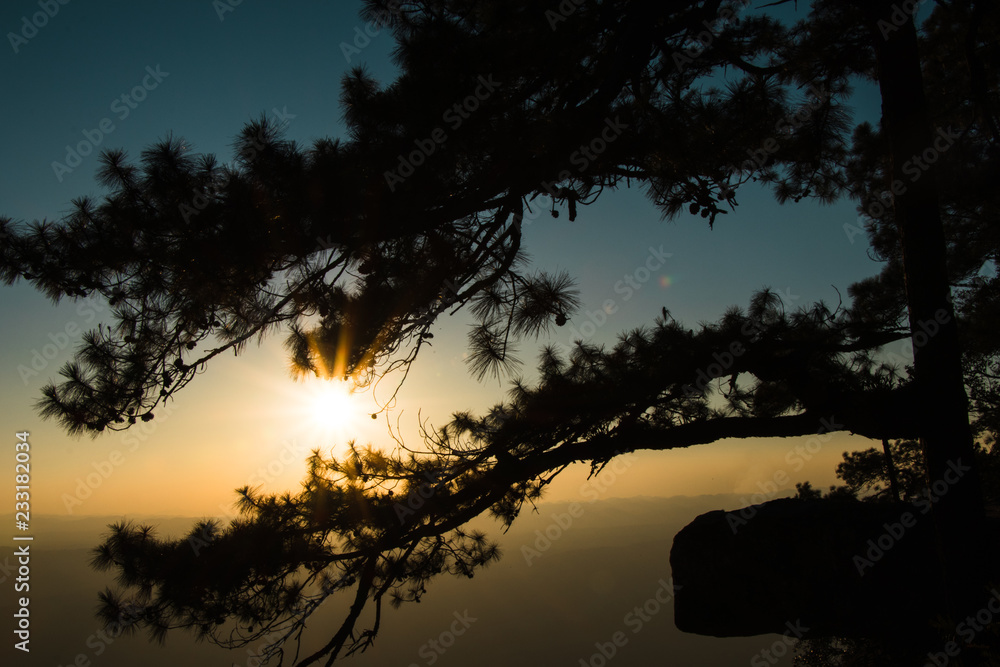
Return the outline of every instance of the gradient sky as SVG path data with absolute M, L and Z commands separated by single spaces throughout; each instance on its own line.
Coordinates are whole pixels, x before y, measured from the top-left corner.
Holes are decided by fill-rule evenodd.
M 147 146 L 173 132 L 196 150 L 230 160 L 232 139 L 246 122 L 263 114 L 287 118 L 287 137 L 302 143 L 342 135 L 339 80 L 348 67 L 362 63 L 386 84 L 394 77 L 389 33 L 365 36 L 356 1 L 276 3 L 192 0 L 163 3 L 69 1 L 39 29 L 12 45 L 10 37 L 39 11 L 38 0 L 0 2 L 0 79 L 3 85 L 0 214 L 17 220 L 58 219 L 76 197 L 102 194 L 93 178 L 99 149 L 124 148 L 134 159 Z M 0 288 L 0 423 L 11 450 L 18 430 L 32 433 L 32 514 L 40 514 L 35 596 L 37 653 L 17 664 L 69 664 L 81 654 L 96 661 L 94 595 L 108 581 L 86 567 L 87 549 L 109 517 L 232 516 L 233 489 L 250 483 L 272 491 L 295 490 L 305 470 L 303 461 L 313 447 L 341 449 L 348 438 L 390 447 L 385 418 L 373 421 L 370 393 L 354 398 L 356 417 L 336 432 L 320 432 L 307 412 L 315 387 L 291 381 L 280 334 L 236 357 L 221 356 L 151 422 L 122 433 L 73 439 L 32 410 L 42 388 L 72 356 L 78 336 L 66 335 L 97 326 L 106 304 L 69 301 L 54 305 L 26 284 Z M 509 664 L 530 655 L 547 664 L 574 664 L 593 653 L 593 642 L 621 629 L 623 611 L 646 599 L 669 570 L 665 557 L 674 532 L 704 510 L 739 507 L 793 491 L 797 481 L 831 484 L 843 450 L 872 447 L 873 441 L 838 433 L 822 441 L 805 438 L 727 441 L 684 450 L 636 454 L 622 475 L 610 467 L 596 480 L 586 483 L 587 466 L 572 467 L 550 486 L 545 500 L 563 502 L 607 500 L 588 507 L 580 525 L 533 566 L 518 550 L 548 525 L 555 504 L 521 518 L 504 540 L 506 558 L 474 582 L 442 580 L 420 608 L 408 605 L 388 618 L 377 648 L 358 661 L 361 665 L 422 662 L 421 646 L 458 610 L 470 608 L 483 619 L 439 664 Z M 581 334 L 598 343 L 613 343 L 618 332 L 652 322 L 664 306 L 689 327 L 717 320 L 728 305 L 745 305 L 755 289 L 771 285 L 795 308 L 821 299 L 834 305 L 850 283 L 879 271 L 861 237 L 851 242 L 842 227 L 858 220 L 854 204 L 778 206 L 769 193 L 745 187 L 737 211 L 719 218 L 713 231 L 699 216 L 663 221 L 640 189 L 606 194 L 571 223 L 543 212 L 524 228 L 524 244 L 539 269 L 567 271 L 577 278 L 584 306 L 551 340 L 568 346 Z M 439 426 L 456 410 L 482 411 L 504 396 L 506 384 L 471 379 L 463 360 L 469 319 L 461 314 L 439 321 L 433 347 L 423 351 L 388 418 L 414 446 L 419 417 Z M 617 657 L 615 665 L 649 665 L 668 647 L 677 664 L 744 665 L 775 637 L 720 640 L 678 633 L 669 610 Z M 174 635 L 164 649 L 122 639 L 99 658 L 101 665 L 224 664 L 217 649 Z M 89 135 L 100 142 L 70 173 L 56 174 L 52 166 Z M 621 288 L 626 275 L 639 280 L 652 252 L 671 254 L 637 291 Z M 859 92 L 859 117 L 874 119 L 879 108 L 873 89 Z M 520 347 L 528 378 L 542 340 Z M 587 326 L 592 317 L 610 299 L 615 307 L 602 326 Z M 668 502 L 617 497 L 681 495 L 702 497 Z M 4 574 L 0 609 L 6 618 L 12 595 Z M 164 530 L 177 535 L 188 520 L 163 521 Z M 120 99 L 145 82 L 133 109 Z M 356 41 L 363 51 L 345 57 L 343 45 Z M 534 614 L 524 614 L 525 598 L 531 597 Z
M 187 1 L 155 4 L 129 2 L 69 3 L 15 50 L 8 37 L 0 48 L 3 89 L 3 149 L 0 153 L 0 214 L 17 220 L 58 219 L 75 197 L 102 194 L 94 179 L 96 150 L 70 173 L 56 175 L 52 162 L 66 162 L 67 145 L 76 145 L 103 125 L 114 129 L 100 138 L 98 150 L 122 147 L 134 158 L 151 143 L 173 132 L 198 150 L 231 159 L 231 141 L 245 122 L 264 113 L 288 118 L 287 137 L 306 144 L 318 138 L 344 136 L 338 102 L 340 77 L 349 66 L 363 63 L 384 83 L 393 77 L 390 34 L 376 34 L 348 64 L 342 45 L 365 33 L 356 2 L 242 3 L 220 15 L 221 2 Z M 235 487 L 260 483 L 273 490 L 296 489 L 305 467 L 301 463 L 312 447 L 339 447 L 349 437 L 389 446 L 385 420 L 371 421 L 371 395 L 356 397 L 358 417 L 350 432 L 319 437 L 301 411 L 309 389 L 290 380 L 280 335 L 240 356 L 219 359 L 152 422 L 135 431 L 74 440 L 37 416 L 32 407 L 41 387 L 70 359 L 76 342 L 64 334 L 97 324 L 102 305 L 68 301 L 55 306 L 25 284 L 1 288 L 0 426 L 8 438 L 21 429 L 33 433 L 33 511 L 74 516 L 119 514 L 218 515 L 231 505 Z M 604 195 L 596 206 L 582 208 L 575 223 L 541 214 L 525 229 L 524 244 L 540 269 L 569 271 L 579 282 L 584 308 L 552 339 L 567 345 L 609 298 L 617 309 L 589 340 L 613 344 L 617 332 L 652 322 L 663 306 L 688 326 L 717 319 L 728 305 L 746 305 L 753 291 L 767 284 L 782 293 L 791 308 L 821 299 L 834 305 L 850 283 L 878 271 L 861 237 L 851 243 L 842 226 L 858 219 L 854 204 L 777 206 L 769 193 L 744 188 L 737 211 L 719 218 L 713 231 L 695 215 L 664 222 L 639 188 Z M 809 461 L 793 453 L 806 439 L 731 441 L 681 451 L 640 454 L 629 484 L 608 488 L 608 496 L 737 493 L 749 499 L 781 472 L 789 475 L 785 490 L 804 480 L 829 485 L 842 451 L 872 446 L 872 441 L 835 433 Z M 460 315 L 439 321 L 434 347 L 422 353 L 391 417 L 413 445 L 418 416 L 441 425 L 455 409 L 485 410 L 507 390 L 495 381 L 476 383 L 463 363 L 468 319 Z M 39 11 L 37 3 L 18 0 L 0 5 L 2 32 L 21 32 L 23 18 Z M 550 500 L 578 500 L 586 468 L 569 469 L 551 488 Z M 672 256 L 631 295 L 619 284 L 661 249 Z M 878 107 L 872 90 L 862 90 L 860 114 L 871 119 Z M 145 99 L 128 109 L 120 98 L 146 81 Z M 529 375 L 542 341 L 521 346 Z M 25 376 L 34 361 L 42 372 Z
M 572 504 L 549 503 L 538 513 L 525 513 L 501 539 L 505 557 L 471 579 L 444 576 L 434 580 L 421 604 L 407 604 L 395 610 L 387 604 L 375 648 L 344 663 L 353 667 L 413 666 L 424 667 L 507 667 L 513 664 L 575 667 L 595 654 L 595 642 L 607 642 L 616 632 L 625 631 L 628 639 L 608 667 L 645 667 L 663 664 L 704 667 L 744 666 L 783 639 L 776 634 L 722 639 L 683 633 L 675 628 L 672 605 L 653 606 L 649 621 L 637 627 L 633 610 L 659 591 L 670 570 L 666 557 L 674 534 L 695 516 L 734 498 L 702 495 L 697 498 L 622 498 L 582 505 L 583 510 L 546 550 L 536 551 L 537 531 L 551 531 L 555 514 L 567 514 Z M 171 633 L 164 645 L 150 644 L 143 633 L 133 637 L 103 637 L 92 614 L 98 591 L 108 584 L 107 575 L 87 567 L 88 552 L 105 526 L 100 518 L 55 517 L 36 534 L 37 551 L 32 561 L 32 650 L 28 657 L 5 642 L 0 647 L 0 663 L 21 667 L 69 667 L 75 664 L 96 667 L 174 667 L 181 665 L 255 667 L 252 656 L 262 649 L 263 641 L 228 651 L 180 631 Z M 303 655 L 330 639 L 323 629 L 339 625 L 345 601 L 335 599 L 319 611 L 305 636 Z M 428 643 L 450 627 L 456 613 L 475 620 L 444 653 L 432 652 Z M 159 519 L 156 524 L 164 534 L 181 534 L 189 528 L 190 519 Z M 6 619 L 15 610 L 9 595 L 0 594 L 0 613 Z M 0 583 L 5 590 L 11 577 L 0 558 Z M 480 517 L 472 525 L 493 532 L 491 522 Z M 792 667 L 788 653 L 771 667 Z M 629 484 L 631 469 L 617 483 Z

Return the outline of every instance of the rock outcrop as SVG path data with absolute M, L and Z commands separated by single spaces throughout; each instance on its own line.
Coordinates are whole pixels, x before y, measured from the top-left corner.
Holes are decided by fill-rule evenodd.
M 917 504 L 881 504 L 827 500 L 803 500 L 786 498 L 730 512 L 714 511 L 699 516 L 675 536 L 670 558 L 675 586 L 675 623 L 682 631 L 721 637 L 786 632 L 790 626 L 808 628 L 807 636 L 845 636 L 886 635 L 921 628 L 943 608 L 935 555 L 932 520 Z

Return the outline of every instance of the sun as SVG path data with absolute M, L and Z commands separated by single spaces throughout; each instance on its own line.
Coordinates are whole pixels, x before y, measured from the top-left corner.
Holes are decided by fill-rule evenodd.
M 383 425 L 371 418 L 373 414 L 381 415 L 385 409 L 375 400 L 371 386 L 360 385 L 351 379 L 343 380 L 344 375 L 322 376 L 311 374 L 295 376 L 290 382 L 287 376 L 279 380 L 271 373 L 251 369 L 247 381 L 262 399 L 253 403 L 254 417 L 280 433 L 280 437 L 304 444 L 311 449 L 340 450 L 350 442 L 372 442 L 383 436 Z M 275 351 L 275 364 L 287 361 Z
M 339 380 L 310 379 L 303 384 L 298 417 L 302 420 L 302 426 L 307 430 L 322 436 L 346 436 L 358 427 L 362 408 L 353 393 L 351 383 Z

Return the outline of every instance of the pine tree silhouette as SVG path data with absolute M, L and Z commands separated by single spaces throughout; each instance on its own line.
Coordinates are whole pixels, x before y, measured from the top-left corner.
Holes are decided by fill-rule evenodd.
M 300 148 L 266 117 L 243 128 L 231 164 L 193 154 L 183 141 L 168 137 L 131 162 L 121 151 L 104 152 L 98 177 L 110 194 L 100 202 L 80 198 L 64 220 L 23 225 L 1 219 L 0 278 L 29 280 L 54 300 L 100 294 L 114 307 L 114 326 L 87 333 L 77 358 L 62 369 L 63 382 L 45 388 L 40 410 L 74 433 L 121 429 L 146 419 L 217 356 L 283 329 L 296 371 L 370 382 L 414 362 L 438 316 L 466 306 L 479 321 L 469 337 L 470 369 L 478 378 L 517 371 L 517 342 L 565 324 L 579 303 L 570 276 L 532 272 L 522 248 L 522 226 L 548 196 L 553 217 L 564 207 L 570 225 L 606 190 L 641 185 L 664 215 L 698 214 L 710 224 L 735 208 L 738 188 L 754 180 L 771 188 L 779 201 L 857 199 L 866 215 L 863 233 L 886 266 L 880 275 L 852 286 L 850 306 L 816 304 L 788 313 L 779 295 L 767 289 L 695 332 L 664 315 L 648 328 L 625 333 L 611 350 L 581 342 L 568 352 L 543 349 L 537 387 L 514 381 L 509 399 L 482 417 L 461 413 L 440 430 L 427 429 L 424 454 L 357 449 L 344 461 L 313 455 L 302 495 L 282 497 L 242 488 L 243 517 L 227 525 L 198 525 L 186 540 L 160 541 L 149 527 L 116 524 L 95 557 L 95 566 L 116 571 L 124 592 L 105 592 L 103 618 L 121 618 L 126 609 L 157 638 L 178 626 L 232 647 L 267 638 L 275 658 L 300 634 L 318 602 L 339 591 L 354 590 L 343 624 L 323 648 L 294 662 L 304 666 L 368 648 L 379 628 L 381 602 L 418 601 L 430 579 L 443 572 L 468 576 L 500 555 L 486 537 L 461 526 L 486 511 L 508 525 L 566 465 L 586 460 L 596 472 L 619 452 L 692 446 L 727 437 L 811 435 L 820 423 L 879 439 L 920 438 L 931 480 L 952 460 L 973 453 L 965 382 L 971 387 L 976 435 L 995 433 L 997 422 L 996 278 L 977 277 L 997 256 L 994 183 L 997 169 L 996 8 L 972 0 L 936 5 L 921 34 L 887 2 L 813 2 L 806 17 L 792 26 L 738 3 L 636 0 L 582 3 L 568 16 L 527 1 L 371 2 L 364 15 L 394 32 L 401 76 L 385 87 L 360 68 L 344 77 L 342 99 L 349 137 Z M 954 609 L 968 609 L 983 573 L 982 506 L 977 477 L 970 473 L 935 510 Z M 855 79 L 880 82 L 885 113 L 880 127 L 853 126 L 847 105 Z M 884 344 L 922 335 L 913 367 L 904 371 L 881 353 Z M 934 128 L 948 128 L 934 162 L 911 182 L 906 162 L 935 144 Z M 377 609 L 373 627 L 355 630 L 368 601 Z M 883 193 L 903 178 L 904 187 L 890 199 Z

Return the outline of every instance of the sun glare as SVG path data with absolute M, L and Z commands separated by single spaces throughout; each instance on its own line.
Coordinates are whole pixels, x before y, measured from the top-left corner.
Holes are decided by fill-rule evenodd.
M 358 426 L 361 407 L 352 392 L 350 383 L 338 380 L 324 380 L 316 379 L 305 382 L 300 414 L 305 428 L 323 436 L 347 436 Z

